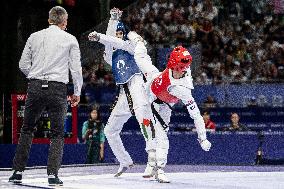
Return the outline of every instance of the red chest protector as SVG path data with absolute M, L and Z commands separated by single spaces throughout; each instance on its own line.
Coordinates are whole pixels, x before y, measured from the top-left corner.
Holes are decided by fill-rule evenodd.
M 151 84 L 151 90 L 157 98 L 167 103 L 174 103 L 178 102 L 179 99 L 176 97 L 170 94 L 169 95 L 168 88 L 171 84 L 170 78 L 169 75 L 169 69 L 165 69 L 159 76 L 155 78 Z

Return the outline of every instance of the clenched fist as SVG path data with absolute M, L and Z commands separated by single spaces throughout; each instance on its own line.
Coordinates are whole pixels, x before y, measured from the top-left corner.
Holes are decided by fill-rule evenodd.
M 110 11 L 111 19 L 114 20 L 119 20 L 121 18 L 123 11 L 119 10 L 119 9 L 114 7 L 114 9 L 113 7 Z
M 198 139 L 199 143 L 200 143 L 201 147 L 204 151 L 209 151 L 212 145 L 207 139 L 200 141 L 202 140 Z
M 88 39 L 91 41 L 99 41 L 100 37 L 98 33 L 95 31 L 93 32 L 92 32 L 88 35 Z

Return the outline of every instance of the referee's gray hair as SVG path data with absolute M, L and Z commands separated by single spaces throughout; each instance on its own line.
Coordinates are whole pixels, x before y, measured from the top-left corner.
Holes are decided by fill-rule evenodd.
M 51 23 L 52 24 L 57 25 L 63 23 L 64 19 L 68 17 L 68 13 L 67 12 L 63 7 L 59 6 L 56 6 L 52 8 L 49 12 L 49 19 Z

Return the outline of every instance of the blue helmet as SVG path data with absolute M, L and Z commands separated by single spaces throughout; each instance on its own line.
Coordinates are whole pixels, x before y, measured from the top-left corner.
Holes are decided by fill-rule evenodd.
M 123 40 L 127 40 L 127 33 L 128 33 L 126 28 L 124 24 L 122 23 L 124 22 L 119 21 L 117 25 L 117 27 L 116 31 L 122 31 L 123 33 Z

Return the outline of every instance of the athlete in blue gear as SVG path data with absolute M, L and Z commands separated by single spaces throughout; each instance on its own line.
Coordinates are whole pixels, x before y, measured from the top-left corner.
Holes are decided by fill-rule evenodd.
M 120 135 L 123 126 L 131 116 L 135 115 L 146 142 L 146 151 L 155 148 L 155 134 L 153 125 L 151 121 L 153 117 L 149 101 L 144 88 L 143 87 L 144 82 L 142 73 L 136 64 L 133 55 L 135 46 L 126 38 L 127 32 L 124 24 L 120 21 L 120 17 L 123 12 L 115 8 L 110 11 L 111 16 L 106 33 L 107 35 L 95 32 L 95 31 L 89 34 L 89 40 L 93 41 L 97 41 L 105 45 L 105 51 L 104 58 L 107 63 L 112 66 L 115 81 L 120 89 L 119 95 L 104 130 L 109 144 L 114 154 L 120 163 L 120 166 L 115 176 L 119 176 L 134 164 L 129 154 L 124 147 Z M 118 38 L 122 39 L 124 40 L 119 40 Z

